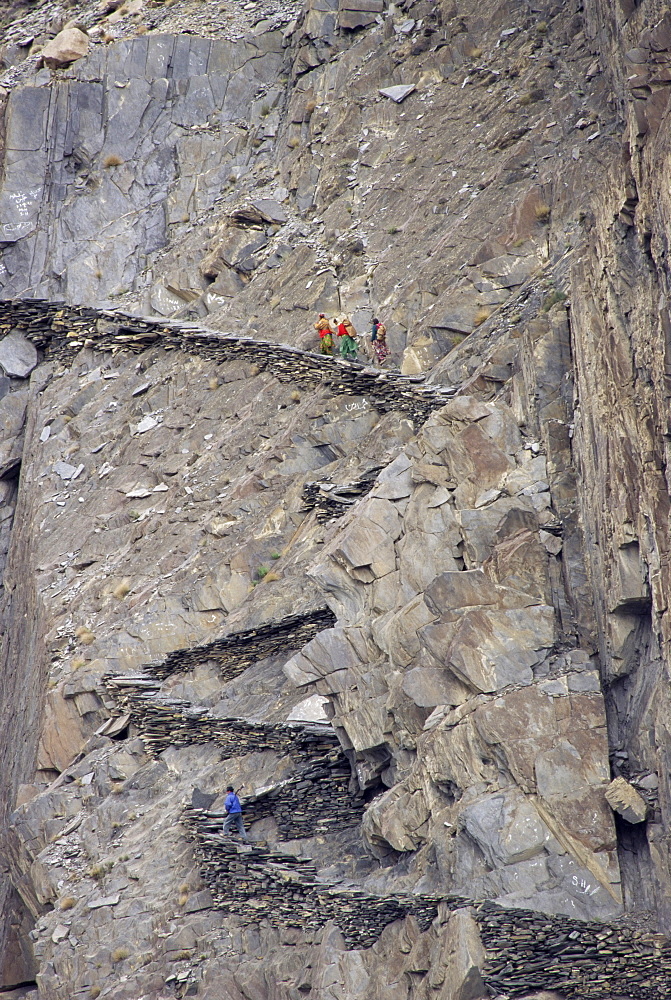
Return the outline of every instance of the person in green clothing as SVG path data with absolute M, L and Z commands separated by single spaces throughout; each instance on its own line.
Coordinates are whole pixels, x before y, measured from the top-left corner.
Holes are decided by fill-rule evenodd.
M 350 319 L 346 316 L 341 316 L 338 326 L 337 331 L 341 356 L 343 360 L 357 360 L 357 354 L 356 331 L 353 326 Z

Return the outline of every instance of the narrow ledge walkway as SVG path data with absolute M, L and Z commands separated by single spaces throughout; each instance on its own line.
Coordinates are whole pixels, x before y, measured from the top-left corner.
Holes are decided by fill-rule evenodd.
M 309 352 L 284 344 L 256 340 L 250 337 L 221 333 L 196 324 L 173 321 L 155 317 L 144 317 L 37 299 L 0 300 L 0 336 L 13 330 L 21 333 L 36 346 L 45 349 L 47 356 L 69 365 L 77 352 L 84 347 L 110 352 L 129 351 L 137 353 L 153 347 L 192 353 L 219 363 L 240 358 L 253 363 L 280 381 L 306 385 L 321 384 L 336 394 L 367 397 L 380 412 L 403 411 L 418 425 L 424 423 L 433 411 L 442 407 L 459 392 L 457 387 L 424 384 L 424 376 L 409 376 Z

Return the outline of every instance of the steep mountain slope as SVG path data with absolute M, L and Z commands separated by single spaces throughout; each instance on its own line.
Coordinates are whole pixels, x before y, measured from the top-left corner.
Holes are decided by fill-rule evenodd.
M 671 17 L 659 3 L 410 2 L 322 0 L 236 4 L 130 2 L 103 6 L 41 4 L 5 30 L 2 116 L 0 362 L 11 377 L 0 380 L 4 586 L 2 683 L 3 985 L 37 982 L 40 997 L 386 997 L 467 1000 L 485 996 L 669 996 L 669 845 L 667 629 L 667 199 L 664 177 Z M 314 357 L 316 312 L 348 312 L 362 333 L 375 313 L 387 322 L 393 365 L 382 375 Z M 242 787 L 253 848 L 233 847 L 216 833 L 227 783 Z M 69 26 L 87 32 L 89 53 L 59 69 L 40 65 L 43 44 Z

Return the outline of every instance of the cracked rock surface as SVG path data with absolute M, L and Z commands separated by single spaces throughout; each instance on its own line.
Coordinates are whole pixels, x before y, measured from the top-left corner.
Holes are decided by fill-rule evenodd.
M 477 1000 L 482 997 L 652 999 L 669 995 L 671 921 L 668 674 L 669 592 L 667 184 L 671 17 L 655 0 L 574 3 L 328 0 L 16 2 L 0 15 L 0 298 L 22 302 L 0 307 L 1 849 L 0 986 L 9 997 L 246 1000 Z M 373 360 L 367 332 L 374 315 L 385 321 L 391 355 L 374 383 L 370 369 L 317 357 L 317 312 L 351 316 L 366 365 Z M 227 784 L 240 788 L 251 847 L 220 836 Z M 228 355 L 199 328 L 237 337 Z

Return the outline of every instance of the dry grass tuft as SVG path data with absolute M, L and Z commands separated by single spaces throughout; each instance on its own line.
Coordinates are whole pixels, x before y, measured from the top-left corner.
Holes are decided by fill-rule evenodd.
M 123 164 L 123 160 L 116 154 L 108 154 L 103 161 L 103 168 L 107 169 L 112 167 L 119 166 Z
M 124 960 L 128 958 L 131 952 L 126 948 L 124 947 L 120 947 L 113 950 L 111 954 L 111 958 L 112 962 L 116 963 Z
M 534 213 L 535 217 L 539 222 L 546 223 L 549 221 L 551 214 L 551 208 L 546 202 L 538 202 L 534 209 Z
M 180 951 L 175 954 L 174 961 L 180 961 L 189 960 L 192 956 L 193 953 L 190 951 L 185 949 Z
M 518 102 L 520 106 L 527 106 L 544 99 L 546 93 L 540 88 L 532 88 L 520 97 Z
M 180 892 L 178 899 L 178 905 L 181 907 L 185 906 L 189 899 L 189 892 Z
M 291 149 L 295 149 L 300 146 L 300 137 L 294 136 L 288 140 L 287 144 Z
M 483 323 L 489 318 L 490 312 L 485 308 L 480 308 L 477 312 L 474 319 L 474 326 L 477 327 Z
M 75 906 L 77 901 L 75 897 L 69 896 L 62 898 L 59 902 L 59 909 L 62 911 L 70 910 Z
M 92 644 L 95 640 L 95 635 L 88 626 L 79 626 L 75 631 L 75 635 L 81 644 L 88 645 Z
M 211 377 L 208 382 L 208 390 L 216 390 L 219 386 L 219 380 L 215 377 Z
M 95 985 L 90 987 L 89 992 L 89 996 L 94 999 L 99 997 L 102 991 L 99 986 Z
M 115 587 L 113 589 L 111 593 L 117 599 L 122 600 L 127 596 L 131 589 L 130 581 L 128 579 L 124 579 Z
M 294 402 L 300 402 L 301 398 L 301 393 L 297 390 L 293 390 L 290 395 L 291 400 Z

